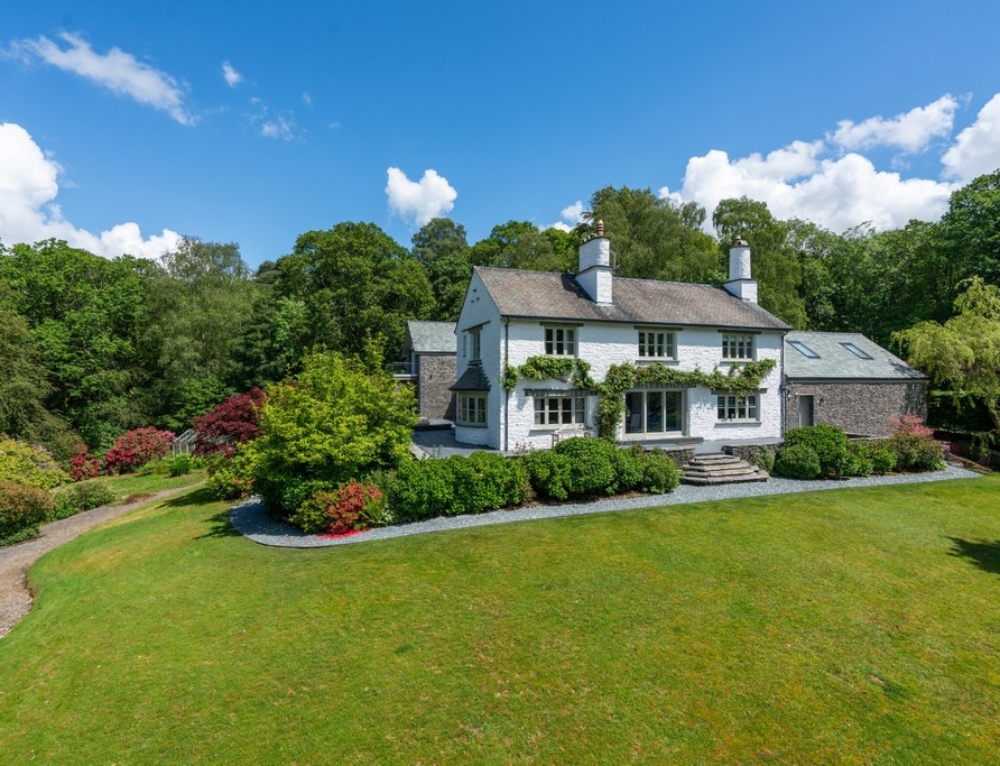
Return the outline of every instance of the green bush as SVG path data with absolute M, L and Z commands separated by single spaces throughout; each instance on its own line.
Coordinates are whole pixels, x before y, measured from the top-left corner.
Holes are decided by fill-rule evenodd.
M 578 437 L 559 442 L 554 451 L 568 459 L 570 468 L 567 490 L 570 495 L 584 496 L 607 495 L 613 491 L 616 479 L 613 465 L 614 453 L 618 448 L 605 439 Z
M 399 466 L 390 490 L 389 504 L 396 516 L 404 521 L 415 521 L 449 514 L 454 500 L 453 474 L 446 460 L 426 459 L 406 462 Z
M 169 461 L 168 472 L 171 477 L 175 477 L 188 474 L 196 468 L 196 460 L 191 454 L 181 453 L 174 457 Z
M 924 472 L 944 469 L 945 464 L 941 445 L 929 437 L 913 433 L 897 433 L 881 443 L 896 456 L 896 469 L 905 472 Z
M 12 482 L 41 489 L 52 489 L 69 481 L 69 476 L 61 470 L 49 452 L 41 446 L 32 446 L 20 441 L 0 436 L 0 482 Z
M 834 478 L 847 474 L 851 466 L 851 458 L 848 448 L 849 441 L 842 430 L 832 426 L 822 424 L 790 429 L 786 432 L 784 444 L 781 449 L 799 446 L 805 446 L 811 449 L 817 457 L 820 464 L 819 475 Z M 779 450 L 778 460 L 780 463 L 781 457 Z
M 872 464 L 873 473 L 880 475 L 886 474 L 895 470 L 897 461 L 895 453 L 885 445 L 884 441 L 869 444 L 869 454 Z
M 519 505 L 524 501 L 527 472 L 521 460 L 505 458 L 495 453 L 477 452 L 468 457 L 453 456 L 446 459 L 430 459 L 405 463 L 398 470 L 391 484 L 389 505 L 393 513 L 402 520 L 420 520 L 445 515 L 473 514 Z
M 69 517 L 78 513 L 116 502 L 118 498 L 108 485 L 101 482 L 89 482 L 72 485 L 58 491 L 54 496 L 54 519 L 60 519 Z
M 642 483 L 644 476 L 643 463 L 642 463 L 644 451 L 640 444 L 631 449 L 621 449 L 615 448 L 611 454 L 614 477 L 612 492 L 628 492 L 639 488 Z
M 42 489 L 10 481 L 0 481 L 0 541 L 7 541 L 18 536 L 24 540 L 23 533 L 27 530 L 36 530 L 39 525 L 52 517 L 55 509 L 54 501 L 50 493 Z
M 679 485 L 680 479 L 680 471 L 676 463 L 670 455 L 662 449 L 657 448 L 643 455 L 642 462 L 643 475 L 640 486 L 643 491 L 655 494 L 663 494 L 671 491 Z
M 809 480 L 818 478 L 821 474 L 822 469 L 820 460 L 816 452 L 810 447 L 804 444 L 786 445 L 779 449 L 774 468 L 775 474 L 787 478 Z
M 207 460 L 208 477 L 207 487 L 212 496 L 220 500 L 233 500 L 246 498 L 253 494 L 254 488 L 253 469 L 255 454 L 248 444 L 240 444 L 231 458 L 219 455 Z
M 748 462 L 753 466 L 763 470 L 770 474 L 774 471 L 774 467 L 776 458 L 776 448 L 769 445 L 754 445 L 749 448 Z
M 320 479 L 297 476 L 287 476 L 277 481 L 259 478 L 254 483 L 256 491 L 265 502 L 269 513 L 272 517 L 280 519 L 287 519 L 294 515 L 307 500 L 317 492 L 333 490 L 336 486 L 333 482 Z
M 848 450 L 848 459 L 844 474 L 846 476 L 856 476 L 861 477 L 871 475 L 875 469 L 871 455 L 871 448 L 867 443 L 861 442 L 850 442 Z
M 309 497 L 288 520 L 308 533 L 327 533 L 337 535 L 371 527 L 370 519 L 384 517 L 385 498 L 381 490 L 372 484 L 355 482 L 353 479 L 333 490 L 320 490 Z
M 532 489 L 541 497 L 559 501 L 565 500 L 569 497 L 568 487 L 570 480 L 570 466 L 569 461 L 564 455 L 551 451 L 540 451 L 528 454 L 521 459 L 527 472 Z

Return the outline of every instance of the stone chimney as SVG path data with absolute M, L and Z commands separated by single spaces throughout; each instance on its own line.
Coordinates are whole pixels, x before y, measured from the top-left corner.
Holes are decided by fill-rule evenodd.
M 610 240 L 604 236 L 603 221 L 597 221 L 597 235 L 584 243 L 579 247 L 579 264 L 576 278 L 578 283 L 593 301 L 599 304 L 612 304 L 612 273 L 610 251 Z
M 737 236 L 730 249 L 729 262 L 729 281 L 724 284 L 725 289 L 733 295 L 744 301 L 754 303 L 758 302 L 758 282 L 751 278 L 751 252 L 748 242 Z

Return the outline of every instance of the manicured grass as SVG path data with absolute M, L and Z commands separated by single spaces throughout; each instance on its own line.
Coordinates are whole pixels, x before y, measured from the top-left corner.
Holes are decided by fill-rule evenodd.
M 204 480 L 206 475 L 205 471 L 193 471 L 184 475 L 173 477 L 167 475 L 157 474 L 142 475 L 134 474 L 119 476 L 102 476 L 80 484 L 98 482 L 108 485 L 118 497 L 124 499 L 134 495 L 155 493 L 161 491 L 189 486 Z
M 787 496 L 514 524 L 312 551 L 264 549 L 232 534 L 203 489 L 129 515 L 46 556 L 31 573 L 39 598 L 31 615 L 0 643 L 0 761 L 12 763 L 307 763 L 884 764 L 994 763 L 1000 737 L 1000 479 L 985 479 Z

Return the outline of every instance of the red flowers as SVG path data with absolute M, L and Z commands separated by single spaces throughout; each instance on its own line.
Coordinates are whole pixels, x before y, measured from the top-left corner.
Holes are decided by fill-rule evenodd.
M 110 474 L 129 473 L 150 462 L 166 456 L 176 436 L 171 431 L 161 431 L 152 426 L 131 430 L 118 438 L 113 446 L 106 454 L 104 460 L 105 471 Z

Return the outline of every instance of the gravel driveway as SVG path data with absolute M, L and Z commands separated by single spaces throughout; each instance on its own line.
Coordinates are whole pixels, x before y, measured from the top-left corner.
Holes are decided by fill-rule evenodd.
M 167 490 L 126 505 L 104 506 L 44 525 L 40 529 L 40 536 L 36 539 L 15 545 L 0 548 L 0 640 L 31 610 L 32 598 L 27 582 L 28 569 L 45 553 L 75 538 L 84 532 L 145 505 L 185 491 L 191 487 Z

